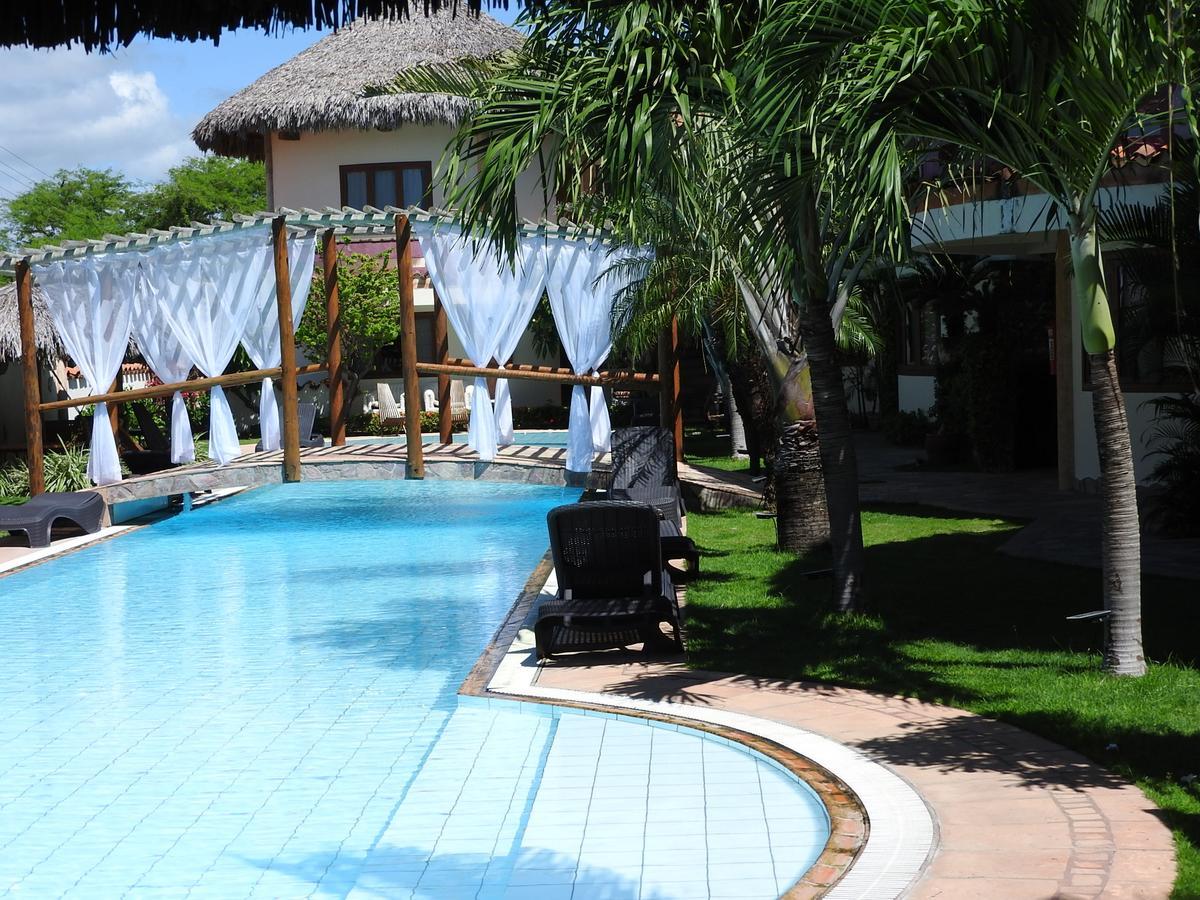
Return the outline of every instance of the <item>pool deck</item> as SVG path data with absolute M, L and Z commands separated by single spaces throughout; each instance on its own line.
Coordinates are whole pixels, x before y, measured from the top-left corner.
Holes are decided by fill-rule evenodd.
M 425 473 L 427 478 L 476 479 L 547 485 L 584 485 L 585 479 L 565 470 L 565 448 L 515 445 L 501 449 L 493 462 L 484 462 L 463 443 L 425 445 Z M 115 484 L 97 488 L 110 504 L 207 490 L 275 484 L 282 482 L 283 451 L 246 453 L 225 467 L 210 462 L 193 464 L 149 475 L 129 478 Z M 301 450 L 301 480 L 388 479 L 407 477 L 407 466 L 404 445 L 395 443 L 354 443 L 339 447 L 307 448 Z

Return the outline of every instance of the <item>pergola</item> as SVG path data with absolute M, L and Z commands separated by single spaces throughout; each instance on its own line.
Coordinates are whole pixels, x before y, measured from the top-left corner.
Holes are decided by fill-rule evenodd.
M 418 361 L 415 327 L 412 239 L 414 222 L 438 225 L 456 222 L 450 213 L 413 208 L 282 209 L 234 218 L 233 222 L 194 223 L 188 226 L 24 250 L 0 258 L 0 272 L 12 274 L 16 281 L 24 391 L 26 444 L 32 494 L 45 491 L 42 413 L 105 402 L 115 433 L 120 403 L 144 399 L 169 397 L 181 389 L 190 391 L 247 384 L 267 378 L 279 379 L 283 397 L 283 479 L 292 483 L 301 477 L 297 378 L 324 373 L 329 379 L 331 438 L 334 447 L 346 444 L 347 402 L 341 350 L 341 323 L 337 279 L 339 236 L 392 237 L 396 245 L 398 295 L 401 309 L 402 371 L 404 383 L 407 474 L 412 478 L 424 477 L 424 456 L 421 437 L 419 376 L 438 376 L 440 439 L 448 444 L 451 433 L 451 376 L 522 379 L 588 386 L 605 385 L 658 386 L 661 423 L 674 432 L 677 453 L 682 444 L 678 336 L 674 321 L 659 344 L 659 374 L 609 370 L 580 375 L 570 369 L 514 363 L 478 366 L 467 360 L 449 357 L 447 316 L 436 294 L 434 326 L 438 360 Z M 120 390 L 119 378 L 106 393 L 43 402 L 37 370 L 32 265 L 80 260 L 93 255 L 143 251 L 177 242 L 201 240 L 270 224 L 281 355 L 279 366 L 194 379 L 131 390 Z M 297 366 L 287 242 L 289 235 L 319 237 L 328 325 L 327 355 L 323 363 Z M 560 240 L 603 240 L 603 234 L 592 229 L 543 222 L 523 224 L 522 236 L 552 236 Z

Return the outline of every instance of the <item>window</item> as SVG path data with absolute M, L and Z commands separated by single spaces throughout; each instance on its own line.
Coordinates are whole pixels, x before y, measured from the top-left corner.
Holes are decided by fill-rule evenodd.
M 431 312 L 416 312 L 416 339 L 418 360 L 422 362 L 437 362 L 437 346 L 435 341 L 434 328 L 435 315 Z M 381 349 L 376 359 L 374 370 L 370 373 L 372 377 L 398 377 L 402 375 L 402 337 Z
M 1200 310 L 1195 300 L 1200 284 L 1194 264 L 1185 259 L 1179 274 L 1179 303 L 1175 298 L 1171 259 L 1169 253 L 1150 250 L 1129 250 L 1110 254 L 1105 259 L 1105 278 L 1117 341 L 1117 365 L 1122 385 L 1128 390 L 1158 392 L 1192 389 L 1188 366 L 1193 365 Z M 1083 369 L 1083 384 L 1090 385 L 1090 369 L 1085 358 Z
M 342 205 L 360 208 L 368 205 L 380 208 L 388 206 L 416 206 L 429 207 L 432 202 L 431 189 L 432 167 L 430 162 L 402 162 L 347 165 L 340 167 L 341 193 Z
M 913 374 L 922 375 L 933 374 L 938 358 L 939 337 L 942 330 L 940 319 L 931 303 L 922 304 L 908 303 L 903 306 L 900 322 L 900 341 L 901 357 L 899 361 L 900 374 Z

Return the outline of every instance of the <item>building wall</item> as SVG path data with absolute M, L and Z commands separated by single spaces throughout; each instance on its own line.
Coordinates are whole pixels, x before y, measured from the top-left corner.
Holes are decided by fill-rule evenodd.
M 1047 255 L 1055 251 L 1062 214 L 1055 215 L 1051 204 L 1044 195 L 1033 195 L 965 203 L 922 211 L 914 215 L 913 246 L 917 250 L 978 255 Z M 1083 387 L 1083 366 L 1086 362 L 1077 307 L 1071 303 L 1071 314 L 1074 463 L 1076 481 L 1099 477 L 1091 393 Z M 1125 398 L 1137 478 L 1145 481 L 1154 463 L 1146 458 L 1145 438 L 1151 422 L 1150 411 L 1142 406 L 1146 401 L 1169 391 L 1158 393 L 1125 393 Z M 1153 205 L 1161 194 L 1161 186 L 1152 183 L 1102 189 L 1099 199 L 1100 208 L 1117 203 Z M 927 407 L 933 400 L 933 377 L 899 376 L 900 409 Z
M 443 125 L 407 125 L 393 131 L 343 131 L 301 134 L 299 140 L 282 140 L 276 135 L 271 135 L 270 172 L 273 203 L 278 207 L 311 208 L 337 207 L 341 205 L 340 165 L 392 162 L 430 162 L 436 171 L 432 191 L 433 207 L 445 204 L 445 194 L 437 178 L 438 163 L 454 136 L 455 128 Z M 518 194 L 518 211 L 525 218 L 539 220 L 546 216 L 547 208 L 537 170 L 523 175 Z M 512 380 L 511 385 L 514 406 L 535 406 L 560 402 L 558 385 L 532 381 Z M 513 357 L 513 361 L 558 366 L 559 359 L 543 357 L 534 352 L 530 336 L 526 333 Z M 418 288 L 415 292 L 416 310 L 432 312 L 434 305 L 433 290 Z M 451 357 L 465 357 L 462 344 L 451 325 L 449 339 Z M 422 378 L 422 388 L 436 389 L 436 377 Z M 388 379 L 398 397 L 402 379 Z M 363 390 L 373 391 L 375 382 L 371 380 L 363 383 Z

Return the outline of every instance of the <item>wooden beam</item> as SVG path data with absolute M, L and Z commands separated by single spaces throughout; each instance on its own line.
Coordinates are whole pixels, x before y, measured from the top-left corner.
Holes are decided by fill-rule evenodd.
M 446 374 L 473 377 L 502 377 L 508 379 L 542 381 L 570 385 L 636 385 L 659 384 L 660 376 L 655 373 L 645 373 L 622 370 L 602 371 L 592 375 L 576 375 L 571 369 L 527 364 L 508 363 L 503 366 L 476 367 L 468 360 L 461 358 L 449 358 L 444 364 L 417 363 L 418 371 L 424 375 Z
M 327 365 L 329 389 L 331 446 L 342 446 L 346 444 L 346 431 L 347 427 L 345 391 L 346 387 L 342 359 L 340 300 L 338 281 L 338 253 L 336 237 L 332 228 L 322 233 L 322 256 L 327 322 Z
M 35 333 L 35 324 L 32 300 L 32 279 L 28 261 L 19 261 L 15 268 L 16 289 L 19 319 L 24 399 L 26 450 L 31 495 L 42 494 L 45 489 L 40 378 Z
M 170 397 L 177 391 L 198 391 L 217 386 L 227 387 L 253 383 L 268 377 L 278 379 L 282 377 L 282 367 L 273 367 L 195 379 L 143 388 L 46 402 L 38 405 L 43 412 L 85 406 L 100 402 L 130 402 L 141 399 Z M 320 374 L 326 371 L 324 364 L 310 364 L 296 369 L 296 376 Z
M 283 401 L 283 449 L 284 453 L 283 478 L 284 482 L 298 482 L 301 477 L 298 410 L 298 392 L 295 336 L 292 315 L 291 292 L 287 237 L 286 216 L 279 216 L 272 220 L 272 233 L 276 292 L 281 359 L 281 382 Z
M 674 437 L 676 460 L 683 461 L 683 436 L 682 407 L 680 401 L 680 364 L 678 322 L 677 317 L 672 317 L 670 324 L 661 335 L 659 344 L 660 416 L 661 426 L 671 431 Z
M 107 405 L 107 411 L 112 431 L 118 447 L 120 447 L 121 429 L 120 411 L 121 403 L 115 401 Z M 120 393 L 123 389 L 123 372 L 119 369 L 110 387 L 109 392 L 115 394 Z
M 451 393 L 451 378 L 449 374 L 441 373 L 437 375 L 439 412 L 439 437 L 442 444 L 451 443 L 453 426 L 453 415 Z M 449 360 L 448 322 L 445 309 L 435 290 L 434 299 L 434 339 L 437 359 L 440 364 L 445 365 Z
M 406 449 L 408 477 L 420 479 L 424 477 L 424 466 L 420 411 L 421 407 L 417 354 L 416 327 L 411 240 L 411 226 L 406 216 L 396 216 L 397 273 L 401 315 L 402 343 L 401 350 L 405 397 L 405 415 Z
M 1075 474 L 1074 388 L 1075 376 L 1074 350 L 1077 331 L 1073 324 L 1073 308 L 1070 249 L 1066 230 L 1058 232 L 1055 260 L 1055 319 L 1053 357 L 1055 379 L 1058 488 L 1064 491 L 1074 490 L 1076 481 Z

